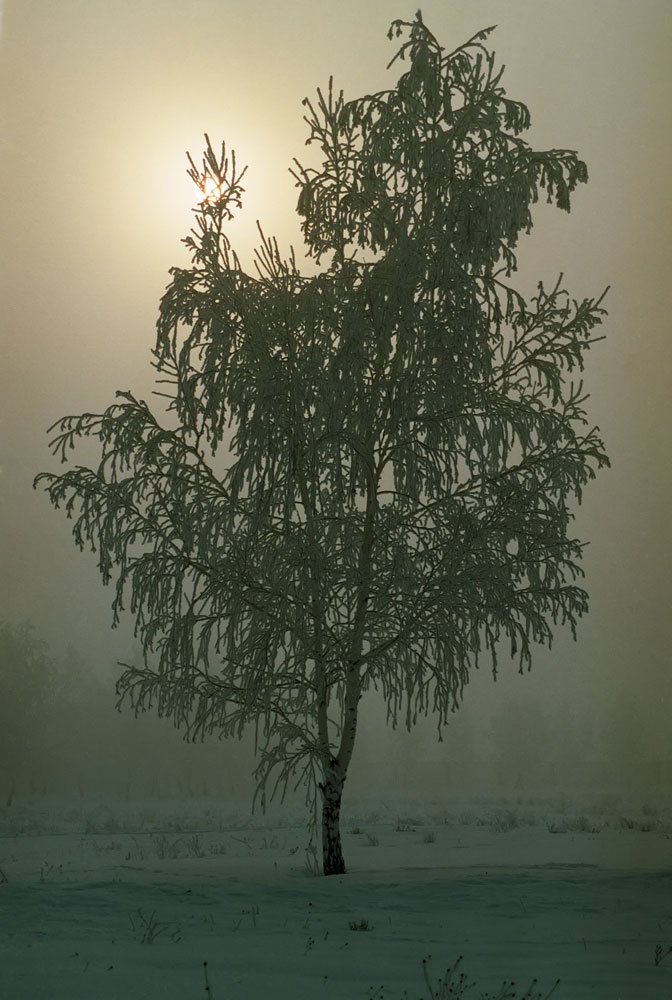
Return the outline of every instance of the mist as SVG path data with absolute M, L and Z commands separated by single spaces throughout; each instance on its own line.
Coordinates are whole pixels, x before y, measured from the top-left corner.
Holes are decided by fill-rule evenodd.
M 623 752 L 623 730 L 633 722 L 632 705 L 616 692 L 599 723 L 590 717 L 591 704 L 574 704 L 569 695 L 550 697 L 542 677 L 516 675 L 517 682 L 502 685 L 487 672 L 477 673 L 467 689 L 463 704 L 440 734 L 431 713 L 408 730 L 401 721 L 395 730 L 386 723 L 386 707 L 381 694 L 372 690 L 363 697 L 357 743 L 346 789 L 346 805 L 369 799 L 374 786 L 376 796 L 392 800 L 402 795 L 421 802 L 468 797 L 490 801 L 511 797 L 517 801 L 556 800 L 579 803 L 621 799 L 639 803 L 666 800 L 671 778 L 665 728 L 641 725 L 638 742 L 630 740 L 628 757 Z M 137 716 L 127 703 L 118 711 L 114 682 L 122 667 L 115 663 L 87 662 L 74 646 L 56 658 L 31 627 L 14 628 L 2 623 L 0 627 L 0 676 L 5 696 L 0 714 L 2 767 L 1 802 L 8 806 L 28 800 L 70 799 L 81 802 L 103 801 L 138 802 L 151 800 L 233 802 L 251 809 L 255 794 L 255 735 L 251 726 L 241 740 L 212 737 L 190 743 L 169 719 L 160 719 L 154 710 Z M 142 661 L 138 644 L 130 643 L 124 662 Z M 305 788 L 289 786 L 288 802 L 303 802 Z M 548 682 L 554 656 L 546 652 Z M 277 807 L 282 798 L 282 786 L 273 801 Z
M 0 760 L 0 796 L 48 795 L 129 797 L 204 795 L 245 798 L 252 795 L 253 733 L 243 742 L 188 744 L 168 721 L 115 710 L 114 680 L 134 649 L 131 616 L 111 630 L 111 591 L 102 587 L 93 555 L 76 551 L 67 524 L 30 485 L 36 472 L 56 467 L 46 447 L 46 428 L 63 414 L 104 408 L 121 388 L 150 400 L 154 385 L 150 357 L 159 300 L 171 265 L 183 262 L 193 194 L 186 176 L 186 149 L 199 159 L 205 133 L 232 146 L 248 169 L 248 199 L 230 237 L 243 262 L 251 265 L 257 220 L 286 247 L 301 248 L 293 182 L 286 168 L 305 151 L 301 100 L 333 76 L 349 97 L 390 85 L 388 22 L 414 12 L 399 2 L 325 4 L 293 4 L 290 10 L 258 1 L 241 8 L 203 0 L 188 7 L 178 2 L 103 4 L 7 0 L 1 11 L 2 176 L 1 460 L 0 619 L 13 629 L 28 621 L 56 664 L 58 694 Z M 514 663 L 502 662 L 496 683 L 485 665 L 473 677 L 440 743 L 433 718 L 423 719 L 411 733 L 388 728 L 381 696 L 368 692 L 346 795 L 402 786 L 417 795 L 468 788 L 482 794 L 558 792 L 669 796 L 672 778 L 669 580 L 672 540 L 667 510 L 672 474 L 667 437 L 670 358 L 669 130 L 661 128 L 669 102 L 672 76 L 664 49 L 672 15 L 666 2 L 601 3 L 466 2 L 425 2 L 422 15 L 440 38 L 460 43 L 482 27 L 499 21 L 492 45 L 507 68 L 504 80 L 509 95 L 531 105 L 531 143 L 576 148 L 589 165 L 590 181 L 576 196 L 570 217 L 538 205 L 534 233 L 521 242 L 519 284 L 524 292 L 561 271 L 576 298 L 610 287 L 605 341 L 591 350 L 586 377 L 590 415 L 602 430 L 614 468 L 599 477 L 576 512 L 575 533 L 591 542 L 583 563 L 592 606 L 575 643 L 562 632 L 551 650 L 538 650 L 531 673 L 519 676 Z

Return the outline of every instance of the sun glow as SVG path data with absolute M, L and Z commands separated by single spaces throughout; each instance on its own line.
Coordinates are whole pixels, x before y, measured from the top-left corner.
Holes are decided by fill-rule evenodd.
M 200 203 L 207 202 L 214 205 L 222 194 L 222 185 L 216 181 L 216 179 L 210 176 L 205 176 L 197 187 L 201 194 Z
M 295 183 L 287 167 L 293 147 L 288 150 L 284 159 L 269 156 L 269 146 L 282 147 L 284 135 L 254 136 L 240 128 L 231 132 L 230 151 L 236 150 L 236 171 L 239 176 L 243 166 L 250 164 L 242 180 L 241 208 L 232 202 L 227 203 L 233 217 L 224 219 L 224 231 L 246 272 L 255 275 L 255 250 L 259 245 L 258 219 L 265 233 L 278 237 L 282 254 L 287 256 L 290 244 L 296 248 L 301 260 L 303 243 L 299 217 L 295 212 L 296 200 Z M 219 184 L 213 173 L 202 167 L 203 132 L 185 129 L 175 136 L 173 127 L 165 126 L 166 135 L 146 152 L 147 171 L 152 177 L 151 198 L 153 207 L 152 226 L 155 231 L 164 233 L 166 246 L 176 247 L 194 225 L 194 218 L 200 206 L 214 208 L 219 198 L 227 194 L 226 185 Z M 197 169 L 198 180 L 190 176 L 184 150 L 190 150 Z M 166 254 L 174 252 L 167 248 Z

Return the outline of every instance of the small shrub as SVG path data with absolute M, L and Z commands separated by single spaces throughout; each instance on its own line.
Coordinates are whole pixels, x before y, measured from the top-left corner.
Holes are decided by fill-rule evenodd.
M 444 977 L 438 979 L 436 987 L 432 985 L 428 970 L 428 963 L 430 956 L 423 960 L 423 978 L 426 986 L 429 991 L 428 996 L 419 1000 L 461 1000 L 477 984 L 468 982 L 465 974 L 459 971 L 459 967 L 462 961 L 461 955 L 452 967 L 447 969 Z M 514 1000 L 518 997 L 522 1000 L 548 1000 L 555 991 L 560 981 L 558 980 L 548 992 L 542 995 L 537 988 L 537 981 L 535 978 L 524 995 L 519 995 L 513 982 L 509 983 L 504 982 L 496 994 L 480 993 L 481 1000 Z M 384 992 L 385 986 L 380 986 L 377 991 L 374 987 L 370 988 L 368 1000 L 386 1000 Z M 408 994 L 404 993 L 404 1000 L 408 1000 Z
M 434 832 L 430 831 L 424 834 L 423 843 L 427 844 L 434 843 L 436 839 Z
M 252 904 L 249 909 L 245 909 L 241 910 L 242 915 L 238 920 L 234 920 L 232 926 L 232 930 L 237 931 L 240 927 L 244 916 L 250 916 L 254 928 L 256 929 L 257 923 L 256 919 L 260 911 L 257 905 Z
M 185 840 L 183 842 L 187 849 L 193 857 L 201 858 L 205 856 L 205 852 L 201 845 L 199 834 L 193 834 L 192 836 Z
M 316 847 L 311 845 L 305 849 L 305 867 L 308 873 L 309 874 L 314 877 L 319 877 L 321 873 L 320 866 L 318 860 Z
M 253 849 L 253 845 L 249 837 L 245 835 L 241 837 L 233 837 L 233 839 L 247 848 L 248 852 L 252 853 Z
M 406 826 L 413 827 L 423 826 L 425 821 L 421 817 L 413 816 L 406 816 L 401 818 L 400 818 L 399 822 Z
M 141 909 L 137 909 L 135 917 L 129 913 L 129 919 L 133 930 L 140 944 L 152 944 L 159 936 L 166 935 L 174 942 L 181 940 L 181 928 L 177 925 L 158 921 L 154 910 L 147 918 Z
M 135 847 L 135 852 L 132 850 L 127 851 L 125 858 L 126 861 L 136 860 L 143 861 L 145 860 L 145 854 L 144 847 L 139 842 L 136 837 L 132 837 Z
M 42 884 L 50 882 L 55 878 L 63 874 L 63 868 L 62 864 L 59 864 L 58 868 L 54 865 L 45 861 L 40 868 L 40 877 L 39 879 Z
M 348 923 L 349 929 L 353 931 L 361 931 L 366 932 L 373 931 L 374 927 L 367 919 L 362 919 L 359 921 L 350 920 Z
M 580 816 L 566 822 L 567 831 L 575 832 L 601 833 L 601 828 L 595 825 L 590 819 L 585 816 Z
M 107 851 L 113 851 L 122 849 L 122 845 L 121 842 L 115 841 L 113 840 L 106 844 L 99 844 L 96 840 L 92 840 L 91 845 L 96 852 Z
M 375 847 L 379 845 L 379 839 L 377 836 L 367 833 L 366 834 L 367 845 L 371 847 Z
M 510 810 L 504 810 L 499 812 L 489 821 L 488 825 L 492 825 L 497 832 L 507 832 L 520 826 L 520 822 L 516 814 Z
M 657 944 L 654 950 L 654 965 L 657 966 L 663 961 L 666 956 L 672 953 L 672 946 L 668 947 L 665 951 L 661 945 Z
M 159 859 L 174 859 L 179 858 L 182 854 L 181 846 L 184 842 L 179 839 L 171 841 L 164 835 L 155 839 L 152 837 L 153 844 L 156 855 Z

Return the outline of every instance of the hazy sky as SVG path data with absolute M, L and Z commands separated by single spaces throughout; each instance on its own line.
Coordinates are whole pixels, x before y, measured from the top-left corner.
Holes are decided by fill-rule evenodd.
M 0 11 L 0 373 L 1 457 L 0 616 L 14 622 L 29 617 L 57 652 L 71 643 L 89 657 L 110 663 L 129 654 L 129 630 L 109 632 L 111 592 L 102 589 L 92 557 L 76 552 L 66 522 L 30 484 L 37 471 L 56 468 L 46 448 L 45 428 L 62 414 L 102 410 L 122 388 L 148 397 L 152 387 L 150 360 L 158 302 L 170 265 L 186 260 L 180 239 L 190 228 L 191 185 L 187 178 L 185 149 L 200 157 L 203 132 L 234 147 L 247 170 L 248 199 L 232 236 L 243 260 L 249 260 L 257 219 L 286 246 L 300 243 L 294 183 L 288 172 L 293 157 L 307 157 L 301 100 L 333 76 L 348 98 L 395 84 L 400 69 L 384 69 L 396 48 L 385 36 L 392 18 L 413 19 L 416 4 L 394 0 L 354 0 L 294 2 L 195 0 L 5 0 Z M 495 694 L 481 678 L 472 697 L 502 698 L 514 714 L 521 698 L 584 720 L 624 727 L 625 750 L 672 757 L 671 587 L 672 537 L 669 514 L 672 476 L 669 436 L 672 288 L 670 131 L 672 4 L 661 0 L 424 0 L 423 19 L 446 47 L 454 47 L 483 26 L 499 25 L 490 42 L 507 68 L 503 82 L 510 96 L 529 104 L 534 125 L 526 137 L 534 146 L 576 148 L 589 166 L 590 182 L 576 193 L 571 216 L 539 207 L 535 232 L 520 245 L 520 286 L 529 291 L 539 279 L 553 281 L 561 269 L 574 296 L 597 295 L 610 283 L 606 340 L 592 350 L 585 382 L 592 395 L 590 414 L 601 428 L 614 466 L 589 489 L 575 531 L 592 542 L 584 562 L 592 610 L 575 645 L 563 638 L 524 681 L 506 669 Z

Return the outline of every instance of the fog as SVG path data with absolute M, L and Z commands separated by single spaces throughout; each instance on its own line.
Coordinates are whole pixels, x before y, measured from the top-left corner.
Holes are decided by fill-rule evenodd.
M 150 362 L 158 304 L 171 265 L 183 263 L 193 195 L 186 173 L 186 149 L 199 159 L 206 131 L 217 145 L 223 138 L 248 165 L 247 200 L 230 233 L 234 248 L 249 266 L 256 235 L 255 220 L 302 256 L 291 158 L 305 156 L 302 100 L 332 75 L 350 98 L 395 84 L 399 70 L 384 70 L 396 47 L 385 36 L 393 17 L 413 18 L 415 5 L 386 0 L 299 3 L 126 0 L 113 4 L 75 0 L 5 0 L 0 19 L 0 214 L 1 620 L 14 629 L 29 620 L 52 665 L 52 681 L 32 683 L 18 663 L 0 678 L 5 690 L 41 691 L 40 711 L 28 713 L 0 764 L 0 794 L 235 795 L 251 793 L 252 743 L 187 745 L 166 721 L 114 711 L 116 664 L 134 656 L 132 620 L 111 630 L 111 591 L 102 587 L 93 555 L 75 550 L 66 521 L 31 484 L 36 472 L 57 469 L 46 447 L 46 428 L 63 414 L 102 410 L 122 388 L 149 399 L 153 384 Z M 363 792 L 382 781 L 429 793 L 436 788 L 595 790 L 628 794 L 645 788 L 669 797 L 672 775 L 669 566 L 672 562 L 672 535 L 667 511 L 672 480 L 669 444 L 670 346 L 670 107 L 672 73 L 667 57 L 672 11 L 666 0 L 569 0 L 563 3 L 425 0 L 423 20 L 447 48 L 496 22 L 492 45 L 507 69 L 503 81 L 509 95 L 530 105 L 533 127 L 526 137 L 534 146 L 575 148 L 588 165 L 590 181 L 575 194 L 570 216 L 538 205 L 534 233 L 520 244 L 518 286 L 526 292 L 562 271 L 574 297 L 598 296 L 608 283 L 606 339 L 590 352 L 586 375 L 589 416 L 601 428 L 613 466 L 590 485 L 575 522 L 576 535 L 591 542 L 583 562 L 592 605 L 575 642 L 560 631 L 552 650 L 538 650 L 529 675 L 502 661 L 496 684 L 484 666 L 474 675 L 440 744 L 431 717 L 411 733 L 386 730 L 384 704 L 371 692 L 365 702 L 350 784 Z

